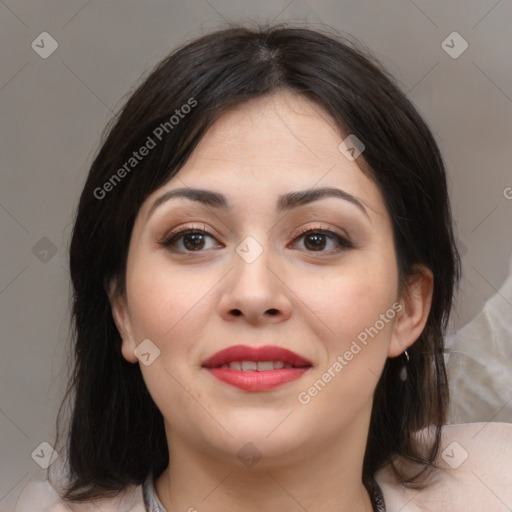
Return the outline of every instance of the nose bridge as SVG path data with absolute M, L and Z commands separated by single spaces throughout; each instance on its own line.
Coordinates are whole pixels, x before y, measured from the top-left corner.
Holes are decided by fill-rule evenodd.
M 243 286 L 253 287 L 255 293 L 257 289 L 261 294 L 272 286 L 272 280 L 269 274 L 272 274 L 270 268 L 270 252 L 268 243 L 264 242 L 261 235 L 258 237 L 262 242 L 258 241 L 254 236 L 249 235 L 235 248 L 236 256 L 234 256 L 235 274 L 234 279 L 236 284 L 240 284 Z M 247 293 L 251 290 L 245 290 Z
M 228 287 L 225 292 L 221 305 L 223 314 L 239 316 L 244 315 L 249 321 L 254 322 L 267 316 L 289 315 L 291 306 L 283 285 L 278 277 L 275 269 L 273 268 L 276 264 L 267 243 L 263 245 L 253 236 L 247 236 L 236 248 L 233 257 L 234 270 L 231 274 Z

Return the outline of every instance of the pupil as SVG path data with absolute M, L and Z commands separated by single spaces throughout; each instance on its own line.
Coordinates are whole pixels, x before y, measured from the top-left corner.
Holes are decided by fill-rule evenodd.
M 310 248 L 308 242 L 313 241 L 311 245 L 313 249 L 320 249 L 324 247 L 325 245 L 325 235 L 317 234 L 311 234 L 306 237 L 305 242 L 307 247 Z
M 189 234 L 184 237 L 184 244 L 187 249 L 192 250 L 196 250 L 202 248 L 204 244 L 204 239 L 202 234 L 198 233 L 192 233 L 194 234 Z M 306 246 L 310 249 L 316 250 L 321 249 L 325 246 L 325 235 L 317 234 L 312 234 L 307 236 L 305 240 Z
M 187 249 L 191 249 L 194 250 L 202 248 L 204 244 L 203 234 L 195 233 L 193 234 L 189 234 L 185 237 L 184 238 L 184 244 Z M 191 241 L 192 239 L 192 244 L 186 243 L 190 241 Z

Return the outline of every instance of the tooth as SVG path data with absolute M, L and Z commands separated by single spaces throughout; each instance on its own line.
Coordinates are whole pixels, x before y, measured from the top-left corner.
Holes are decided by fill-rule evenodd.
M 273 370 L 274 368 L 274 363 L 271 361 L 267 361 L 263 362 L 258 362 L 257 365 L 257 369 L 258 371 L 262 371 Z
M 276 369 L 283 369 L 294 368 L 291 364 L 286 363 L 282 361 L 262 361 L 258 362 L 250 361 L 233 361 L 229 363 L 221 365 L 220 368 L 228 368 L 233 370 L 244 371 L 270 371 Z

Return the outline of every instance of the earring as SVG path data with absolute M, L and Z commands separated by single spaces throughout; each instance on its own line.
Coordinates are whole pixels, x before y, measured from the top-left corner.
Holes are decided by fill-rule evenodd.
M 407 378 L 407 365 L 409 361 L 409 356 L 407 350 L 404 351 L 404 352 L 406 359 L 406 361 L 402 367 L 400 371 L 399 376 L 400 380 L 404 383 Z

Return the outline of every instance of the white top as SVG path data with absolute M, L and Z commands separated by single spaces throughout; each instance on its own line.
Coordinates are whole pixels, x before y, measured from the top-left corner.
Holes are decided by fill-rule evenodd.
M 512 510 L 512 423 L 486 423 L 482 422 L 457 425 L 446 425 L 443 430 L 440 454 L 437 462 L 441 469 L 435 471 L 429 479 L 430 485 L 422 491 L 407 489 L 397 483 L 387 466 L 377 472 L 376 479 L 382 489 L 387 512 L 506 512 Z M 166 512 L 156 495 L 151 477 L 144 484 L 128 488 L 116 498 L 105 499 L 92 503 L 72 504 L 63 502 L 53 487 L 46 481 L 31 481 L 23 488 L 14 512 L 109 512 Z M 146 494 L 147 508 L 144 502 L 144 493 Z
M 450 408 L 449 423 L 475 422 L 485 420 L 512 422 L 512 309 L 512 257 L 507 278 L 498 291 L 487 301 L 479 314 L 447 340 L 446 346 L 449 350 L 448 363 L 447 367 L 450 393 Z
M 20 495 L 16 505 L 15 512 L 95 512 L 99 510 L 103 512 L 146 512 L 143 500 L 141 486 L 133 487 L 127 489 L 117 498 L 104 499 L 97 501 L 95 505 L 91 503 L 81 503 L 79 504 L 63 502 L 58 494 L 48 481 L 31 481 L 25 486 Z
M 23 489 L 16 504 L 15 512 L 98 512 L 98 510 L 105 512 L 166 512 L 156 494 L 151 477 L 141 486 L 131 486 L 123 491 L 117 498 L 105 498 L 94 503 L 74 503 L 64 502 L 48 481 L 31 481 Z
M 144 504 L 148 512 L 167 512 L 165 508 L 159 499 L 154 485 L 153 477 L 151 474 L 144 483 L 142 487 L 142 491 Z

